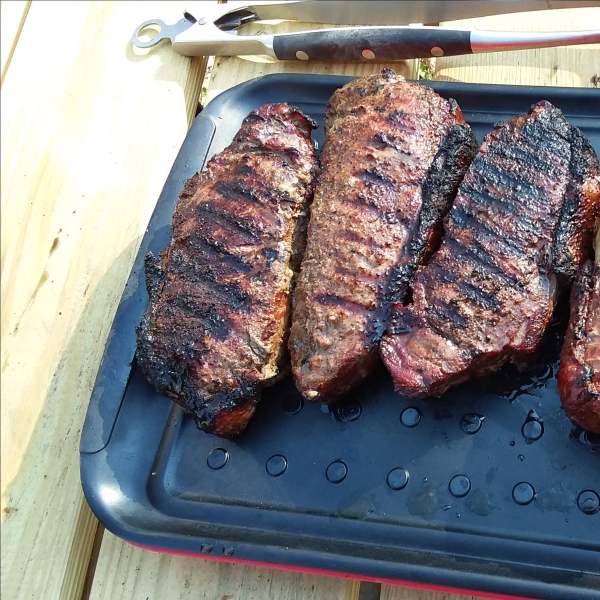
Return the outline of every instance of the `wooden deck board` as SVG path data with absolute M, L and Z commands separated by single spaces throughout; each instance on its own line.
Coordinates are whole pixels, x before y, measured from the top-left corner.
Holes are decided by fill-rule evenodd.
M 2 214 L 1 234 L 2 446 L 2 596 L 12 600 L 35 598 L 74 600 L 80 598 L 97 524 L 83 498 L 79 476 L 79 435 L 113 315 L 152 210 L 194 113 L 200 90 L 202 62 L 182 57 L 163 44 L 144 56 L 135 55 L 129 42 L 134 27 L 144 18 L 138 2 L 32 2 L 2 88 L 1 190 Z M 146 3 L 148 15 L 177 20 L 185 7 L 182 2 Z
M 106 532 L 89 600 L 122 600 L 135 598 L 150 600 L 313 600 L 357 600 L 358 582 L 342 579 L 222 563 L 157 553 L 136 548 Z
M 0 85 L 3 83 L 21 32 L 31 4 L 31 0 L 13 0 L 9 1 L 3 0 L 0 3 Z
M 442 58 L 437 59 L 435 79 L 495 84 L 579 87 L 598 87 L 600 83 L 600 44 L 591 45 L 548 48 L 536 50 L 517 51 Z M 443 25 L 459 28 L 487 30 L 530 31 L 583 30 L 600 27 L 600 8 L 582 8 L 541 11 L 450 22 Z

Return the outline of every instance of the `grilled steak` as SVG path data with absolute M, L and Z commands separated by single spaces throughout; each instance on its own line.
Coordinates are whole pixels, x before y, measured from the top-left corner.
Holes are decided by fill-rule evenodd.
M 378 344 L 387 324 L 391 300 L 402 301 L 414 270 L 434 248 L 439 237 L 441 221 L 476 150 L 476 141 L 455 102 L 445 100 L 427 87 L 407 82 L 391 70 L 383 70 L 381 74 L 354 80 L 335 92 L 329 102 L 326 114 L 326 139 L 322 155 L 322 173 L 311 209 L 307 246 L 294 296 L 293 318 L 289 344 L 293 372 L 298 389 L 309 399 L 329 402 L 343 395 L 372 371 L 378 359 Z
M 560 111 L 545 100 L 531 107 L 529 112 L 498 126 L 486 137 L 480 150 L 464 178 L 445 224 L 445 233 L 440 248 L 428 264 L 417 271 L 413 286 L 413 305 L 407 306 L 395 305 L 389 329 L 381 344 L 381 354 L 399 392 L 412 397 L 438 396 L 451 387 L 473 376 L 493 372 L 507 362 L 523 364 L 537 348 L 551 318 L 557 298 L 591 248 L 593 224 L 600 208 L 598 161 L 590 145 L 577 129 L 568 124 Z
M 584 264 L 576 280 L 571 293 L 570 320 L 562 351 L 558 376 L 558 388 L 566 414 L 575 423 L 592 432 L 600 434 L 600 228 L 596 237 L 596 262 L 588 261 Z
M 307 214 L 317 164 L 310 136 L 316 124 L 297 109 L 285 104 L 264 105 L 248 114 L 230 146 L 210 160 L 205 171 L 192 177 L 186 184 L 173 214 L 173 240 L 160 259 L 152 255 L 146 256 L 146 275 L 150 302 L 138 330 L 137 362 L 148 379 L 159 392 L 171 398 L 196 418 L 198 427 L 221 436 L 233 436 L 243 429 L 254 412 L 261 388 L 279 375 L 287 359 L 286 342 L 293 272 L 298 269 L 305 236 Z

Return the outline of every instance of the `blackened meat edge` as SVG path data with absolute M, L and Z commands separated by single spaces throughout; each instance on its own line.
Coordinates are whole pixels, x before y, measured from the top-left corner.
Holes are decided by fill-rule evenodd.
M 483 375 L 497 370 L 505 363 L 526 364 L 539 345 L 550 321 L 558 298 L 591 250 L 593 224 L 600 211 L 600 182 L 597 158 L 587 139 L 565 120 L 561 112 L 547 101 L 541 101 L 528 112 L 496 127 L 485 139 L 478 154 L 464 178 L 446 221 L 442 244 L 429 263 L 416 272 L 413 287 L 413 303 L 409 306 L 394 305 L 390 326 L 381 343 L 381 354 L 399 393 L 413 397 L 439 396 L 451 387 L 475 375 Z
M 378 360 L 378 345 L 388 321 L 390 302 L 403 300 L 415 269 L 434 248 L 440 236 L 441 221 L 476 150 L 476 141 L 455 102 L 443 99 L 430 88 L 406 81 L 387 68 L 379 74 L 354 80 L 336 91 L 329 101 L 325 118 L 326 137 L 321 160 L 322 170 L 311 209 L 307 246 L 294 296 L 292 324 L 289 344 L 293 374 L 298 388 L 308 400 L 331 402 L 344 395 L 372 371 Z
M 586 261 L 578 274 L 571 293 L 570 308 L 570 319 L 561 354 L 558 378 L 558 389 L 566 415 L 576 424 L 596 434 L 600 434 L 600 221 L 596 236 L 596 262 Z
M 209 161 L 205 171 L 194 176 L 186 184 L 173 214 L 172 243 L 159 258 L 150 254 L 146 258 L 147 285 L 150 301 L 137 331 L 137 362 L 146 377 L 160 393 L 174 400 L 195 418 L 199 428 L 223 437 L 231 437 L 241 432 L 254 412 L 261 388 L 282 375 L 289 366 L 286 346 L 291 306 L 291 288 L 304 246 L 308 212 L 318 165 L 310 135 L 316 124 L 296 108 L 285 104 L 270 104 L 256 109 L 247 116 L 230 146 Z

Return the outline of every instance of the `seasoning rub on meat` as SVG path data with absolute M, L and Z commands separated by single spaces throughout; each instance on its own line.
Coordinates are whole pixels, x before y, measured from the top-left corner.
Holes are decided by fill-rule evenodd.
M 330 99 L 326 114 L 326 138 L 321 159 L 322 171 L 311 210 L 306 252 L 295 292 L 291 334 L 289 344 L 293 374 L 298 388 L 307 399 L 329 402 L 343 395 L 370 373 L 378 360 L 379 342 L 388 321 L 391 301 L 403 301 L 414 270 L 434 248 L 439 238 L 441 221 L 476 150 L 476 142 L 456 103 L 442 98 L 428 87 L 408 82 L 391 70 L 384 70 L 380 74 L 354 80 L 336 91 Z
M 160 258 L 150 255 L 146 259 L 146 275 L 150 302 L 138 330 L 137 363 L 147 378 L 159 392 L 171 398 L 196 418 L 198 427 L 221 436 L 233 436 L 243 429 L 254 412 L 261 388 L 281 375 L 287 363 L 286 343 L 289 320 L 291 285 L 303 250 L 308 208 L 317 166 L 311 135 L 316 124 L 297 109 L 285 104 L 270 104 L 256 109 L 247 116 L 230 146 L 210 160 L 205 171 L 192 177 L 186 184 L 173 215 L 173 241 Z
M 600 209 L 600 182 L 597 158 L 591 146 L 578 129 L 570 125 L 559 110 L 547 101 L 541 101 L 524 114 L 496 127 L 486 138 L 462 183 L 447 219 L 442 244 L 429 263 L 417 271 L 413 285 L 413 302 L 410 306 L 395 305 L 391 324 L 381 344 L 381 354 L 399 393 L 413 397 L 439 396 L 449 388 L 473 376 L 493 372 L 507 362 L 523 364 L 538 347 L 550 321 L 560 292 L 567 288 L 577 269 L 590 252 L 593 226 Z

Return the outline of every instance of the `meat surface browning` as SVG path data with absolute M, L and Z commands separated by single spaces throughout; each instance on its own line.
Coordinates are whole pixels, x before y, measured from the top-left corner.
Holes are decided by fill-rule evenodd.
M 596 237 L 596 262 L 587 261 L 578 275 L 571 293 L 570 319 L 562 351 L 558 376 L 558 387 L 564 409 L 567 415 L 573 422 L 594 433 L 600 434 L 600 228 Z
M 297 109 L 285 104 L 264 105 L 248 114 L 230 146 L 210 160 L 205 171 L 192 177 L 186 184 L 173 214 L 172 243 L 160 257 L 146 256 L 146 275 L 150 302 L 138 330 L 137 362 L 147 378 L 159 392 L 171 398 L 194 416 L 199 427 L 220 436 L 234 436 L 243 429 L 254 412 L 261 388 L 282 374 L 287 362 L 286 346 L 294 271 L 298 269 L 304 243 L 308 208 L 317 166 L 310 135 L 316 124 Z
M 394 305 L 391 324 L 381 344 L 381 354 L 399 393 L 414 397 L 439 396 L 449 388 L 473 376 L 493 372 L 508 362 L 523 364 L 537 348 L 551 318 L 557 298 L 591 248 L 593 222 L 598 215 L 600 184 L 597 159 L 591 147 L 579 131 L 568 124 L 560 111 L 543 100 L 527 113 L 498 126 L 489 134 L 464 178 L 445 224 L 445 234 L 440 248 L 428 264 L 417 271 L 413 286 L 413 304 L 409 306 Z
M 388 321 L 390 302 L 403 300 L 415 269 L 434 248 L 439 238 L 441 221 L 476 150 L 476 141 L 455 102 L 444 99 L 427 87 L 407 82 L 389 69 L 380 74 L 354 80 L 335 92 L 329 102 L 326 114 L 326 139 L 322 155 L 322 171 L 311 210 L 307 246 L 294 296 L 293 318 L 289 344 L 293 373 L 298 389 L 310 400 L 330 402 L 343 395 L 372 371 L 378 360 L 378 345 Z

